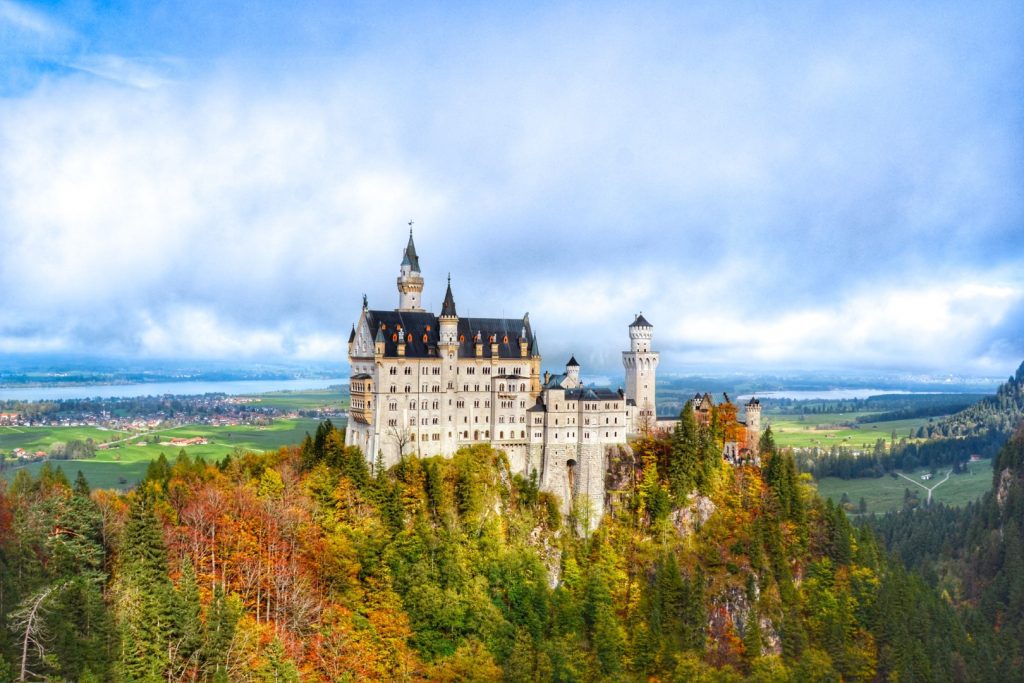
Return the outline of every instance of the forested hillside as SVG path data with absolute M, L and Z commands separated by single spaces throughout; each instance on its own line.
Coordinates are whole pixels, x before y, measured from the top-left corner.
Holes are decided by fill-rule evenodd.
M 950 601 L 959 607 L 966 623 L 972 624 L 975 630 L 993 632 L 994 643 L 993 656 L 998 670 L 1006 672 L 1007 679 L 1024 680 L 1024 428 L 1024 423 L 999 453 L 994 468 L 992 490 L 978 503 L 960 509 L 937 506 L 891 514 L 870 523 L 883 541 L 907 567 L 920 572 Z
M 955 611 L 922 581 L 882 556 L 869 530 L 854 531 L 840 509 L 819 499 L 800 478 L 790 455 L 775 450 L 769 430 L 763 441 L 763 467 L 733 468 L 721 460 L 722 433 L 715 418 L 706 429 L 685 418 L 672 436 L 644 439 L 612 458 L 609 509 L 593 534 L 581 535 L 586 509 L 563 518 L 557 501 L 528 479 L 511 475 L 505 455 L 482 446 L 461 450 L 453 459 L 410 457 L 386 472 L 371 474 L 361 453 L 327 422 L 301 446 L 263 454 L 240 454 L 215 465 L 192 461 L 184 452 L 172 463 L 157 460 L 138 489 L 128 494 L 89 490 L 83 478 L 70 483 L 60 471 L 45 467 L 36 480 L 22 473 L 0 495 L 0 680 L 176 681 L 413 680 L 652 680 L 677 681 L 1000 680 L 985 631 L 969 634 Z

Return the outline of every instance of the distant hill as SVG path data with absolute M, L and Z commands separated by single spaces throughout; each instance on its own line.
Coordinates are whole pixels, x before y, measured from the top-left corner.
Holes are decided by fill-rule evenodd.
M 947 436 L 971 436 L 983 434 L 987 432 L 995 432 L 1010 436 L 1024 417 L 1024 362 L 1013 375 L 997 389 L 995 396 L 984 399 L 945 419 L 940 423 L 943 433 Z

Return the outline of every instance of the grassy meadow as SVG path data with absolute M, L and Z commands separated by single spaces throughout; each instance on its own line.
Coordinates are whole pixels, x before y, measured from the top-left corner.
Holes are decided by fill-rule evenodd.
M 777 444 L 784 447 L 804 448 L 819 447 L 827 449 L 834 445 L 857 449 L 872 449 L 878 439 L 890 440 L 894 429 L 898 440 L 909 436 L 922 426 L 927 426 L 930 420 L 937 421 L 941 418 L 919 418 L 870 423 L 855 423 L 858 417 L 873 414 L 866 412 L 830 413 L 808 415 L 770 414 L 763 417 L 762 421 L 771 426 Z
M 903 478 L 887 476 L 875 478 L 840 479 L 835 477 L 826 477 L 815 483 L 822 498 L 830 498 L 838 504 L 845 492 L 854 506 L 853 514 L 861 497 L 865 499 L 868 514 L 883 513 L 900 509 L 903 505 L 905 489 L 909 489 L 917 494 L 923 504 L 927 498 L 927 491 Z M 969 473 L 954 475 L 933 490 L 932 501 L 956 506 L 960 506 L 977 499 L 992 487 L 992 460 L 983 460 L 968 465 Z M 949 468 L 940 468 L 930 481 L 922 481 L 920 477 L 927 472 L 926 468 L 903 473 L 927 487 L 931 487 L 942 480 Z
M 130 435 L 130 433 L 87 426 L 77 427 L 20 427 L 0 426 L 0 452 L 9 453 L 15 448 L 23 448 L 30 451 L 46 450 L 55 442 L 68 442 L 74 440 L 84 441 L 91 437 L 96 444 L 123 438 Z
M 340 412 L 348 408 L 348 387 L 333 387 L 320 390 L 296 391 L 280 391 L 241 397 L 252 400 L 256 405 L 289 411 L 310 410 L 322 408 L 335 409 Z
M 827 450 L 835 445 L 857 450 L 872 450 L 877 440 L 882 439 L 888 444 L 894 431 L 898 440 L 909 437 L 921 427 L 940 421 L 941 417 L 927 417 L 869 423 L 857 423 L 856 418 L 873 414 L 869 412 L 850 412 L 846 413 L 798 414 L 768 414 L 762 419 L 766 424 L 770 424 L 777 444 L 784 447 L 803 448 L 819 447 Z M 856 514 L 856 507 L 863 496 L 869 514 L 899 510 L 904 504 L 904 492 L 908 488 L 917 493 L 922 503 L 927 499 L 927 491 L 903 478 L 887 476 L 877 478 L 840 479 L 835 477 L 825 477 L 815 483 L 820 495 L 839 503 L 845 492 L 854 507 L 850 514 Z M 985 460 L 969 465 L 971 473 L 952 476 L 933 491 L 932 501 L 959 506 L 977 499 L 991 487 L 991 460 Z M 944 479 L 947 469 L 940 469 L 931 481 L 921 481 L 920 476 L 929 470 L 923 469 L 902 473 L 929 487 Z
M 173 438 L 206 437 L 209 444 L 184 447 L 192 457 L 218 460 L 237 449 L 263 451 L 301 442 L 307 432 L 314 432 L 319 421 L 310 417 L 290 419 L 278 419 L 268 426 L 212 426 L 204 425 L 184 426 L 160 431 L 161 441 L 168 441 Z M 167 445 L 144 445 L 140 437 L 121 444 L 115 448 L 96 451 L 96 457 L 88 459 L 52 461 L 54 465 L 60 465 L 71 479 L 80 469 L 94 488 L 126 488 L 134 485 L 144 476 L 148 463 L 162 453 L 169 458 L 174 458 L 182 447 Z M 113 432 L 90 428 L 66 427 L 42 427 L 38 428 L 0 428 L 0 450 L 7 452 L 16 447 L 37 450 L 46 450 L 52 442 L 91 437 L 97 442 L 109 440 Z M 41 466 L 41 462 L 15 467 L 9 460 L 3 476 L 10 478 L 22 467 L 35 474 Z

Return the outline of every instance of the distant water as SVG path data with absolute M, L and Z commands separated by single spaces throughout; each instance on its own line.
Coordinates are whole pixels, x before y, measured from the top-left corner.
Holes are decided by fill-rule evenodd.
M 295 391 L 321 389 L 341 384 L 347 384 L 348 380 L 341 378 L 326 379 L 207 381 L 193 381 L 129 384 L 50 387 L 45 386 L 0 388 L 0 400 L 14 400 L 29 401 L 98 398 L 129 398 L 142 396 L 179 395 L 201 395 L 209 393 L 221 393 L 229 395 L 243 395 L 282 391 Z
M 857 389 L 821 389 L 819 390 L 785 390 L 760 392 L 755 395 L 759 398 L 772 398 L 797 400 L 826 399 L 840 400 L 847 399 L 864 399 L 874 396 L 898 394 L 904 395 L 909 394 L 919 394 L 964 393 L 960 392 L 913 391 L 901 390 Z M 751 393 L 737 397 L 737 401 L 745 401 L 751 399 Z

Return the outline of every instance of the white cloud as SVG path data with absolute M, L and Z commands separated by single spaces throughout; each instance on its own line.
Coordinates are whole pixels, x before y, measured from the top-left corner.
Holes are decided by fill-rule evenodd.
M 476 315 L 531 315 L 547 357 L 575 351 L 593 369 L 615 369 L 632 314 L 644 309 L 670 362 L 774 365 L 807 363 L 874 364 L 892 362 L 999 366 L 1016 348 L 991 331 L 1011 322 L 1020 299 L 1019 280 L 991 272 L 1020 265 L 1022 147 L 1016 133 L 1021 103 L 1000 94 L 1020 51 L 989 40 L 980 52 L 957 42 L 963 31 L 983 31 L 945 17 L 897 22 L 862 14 L 808 27 L 802 15 L 735 17 L 705 10 L 591 15 L 556 7 L 524 22 L 493 21 L 461 30 L 396 16 L 344 51 L 291 61 L 267 45 L 266 61 L 225 58 L 192 64 L 187 55 L 123 57 L 111 49 L 65 59 L 87 73 L 41 79 L 39 88 L 0 102 L 0 284 L 4 304 L 0 335 L 63 339 L 69 348 L 164 354 L 337 358 L 364 291 L 375 308 L 395 305 L 394 282 L 407 219 L 415 218 L 429 304 L 439 304 L 446 271 L 452 271 L 459 310 Z M 0 23 L 12 12 L 21 6 L 0 0 Z
M 9 32 L 26 33 L 48 38 L 64 33 L 63 29 L 44 15 L 20 4 L 7 0 L 0 0 L 0 37 Z

